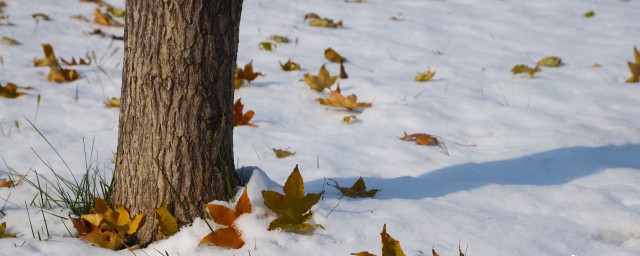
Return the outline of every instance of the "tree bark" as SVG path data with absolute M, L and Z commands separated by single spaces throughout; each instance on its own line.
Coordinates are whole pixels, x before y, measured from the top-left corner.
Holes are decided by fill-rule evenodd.
M 139 242 L 145 244 L 162 238 L 153 211 L 164 201 L 182 225 L 190 223 L 193 218 L 205 216 L 205 204 L 213 200 L 226 200 L 237 179 L 234 172 L 233 153 L 233 88 L 242 0 L 126 0 L 125 52 L 117 156 L 116 179 L 113 198 L 116 203 L 128 209 L 132 215 L 146 213 L 146 220 L 135 236 Z

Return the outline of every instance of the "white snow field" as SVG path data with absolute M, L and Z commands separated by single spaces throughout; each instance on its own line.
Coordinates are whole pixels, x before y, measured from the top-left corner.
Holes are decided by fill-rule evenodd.
M 640 255 L 640 85 L 624 83 L 631 74 L 625 61 L 633 61 L 633 48 L 640 45 L 640 0 L 583 1 L 579 0 L 370 0 L 360 3 L 347 3 L 343 0 L 244 0 L 237 63 L 242 66 L 252 60 L 255 69 L 266 74 L 235 93 L 256 114 L 252 122 L 260 127 L 239 126 L 234 128 L 234 151 L 238 169 L 247 185 L 254 212 L 240 217 L 236 223 L 246 244 L 237 250 L 197 244 L 210 230 L 201 218 L 177 234 L 140 250 L 115 252 L 93 246 L 76 237 L 71 222 L 53 215 L 66 217 L 70 211 L 61 207 L 42 210 L 33 203 L 38 191 L 26 183 L 12 188 L 0 188 L 1 221 L 18 237 L 0 239 L 0 255 L 132 255 L 159 255 L 161 251 L 173 255 L 345 255 L 365 250 L 380 255 L 380 234 L 384 223 L 390 235 L 400 241 L 406 255 L 431 255 L 432 247 L 442 255 L 457 255 L 459 245 L 471 255 Z M 0 178 L 7 178 L 11 169 L 35 181 L 35 171 L 54 178 L 39 156 L 61 173 L 68 174 L 65 165 L 27 120 L 31 121 L 53 145 L 78 177 L 85 172 L 85 150 L 109 178 L 116 148 L 119 110 L 105 108 L 104 99 L 121 96 L 123 41 L 87 34 L 96 27 L 121 37 L 124 29 L 107 27 L 70 18 L 78 13 L 92 20 L 96 5 L 72 0 L 5 0 L 9 20 L 0 20 L 0 35 L 17 39 L 21 45 L 0 44 L 0 84 L 13 83 L 34 88 L 18 99 L 0 98 L 0 157 Z M 327 192 L 315 207 L 312 222 L 324 226 L 307 235 L 267 230 L 269 222 L 275 218 L 264 205 L 260 190 L 279 190 L 297 163 L 304 178 L 307 193 Z M 332 74 L 339 73 L 339 65 L 324 59 L 324 49 L 331 47 L 347 58 L 348 79 L 339 80 L 343 94 L 357 94 L 358 100 L 374 104 L 355 113 L 318 104 L 314 99 L 328 96 L 328 91 L 319 94 L 300 81 L 305 73 L 316 74 L 324 63 Z M 33 57 L 43 58 L 41 44 L 51 43 L 58 57 L 68 59 L 94 53 L 100 62 L 76 67 L 81 79 L 60 85 L 47 80 L 48 68 L 33 67 Z M 374 198 L 350 199 L 325 183 L 331 178 L 348 187 L 361 176 L 369 188 L 382 189 Z M 518 64 L 534 66 L 536 61 L 547 56 L 562 57 L 563 66 L 543 69 L 532 80 L 526 75 L 512 75 L 509 69 Z M 428 147 L 400 140 L 404 133 L 428 133 L 444 139 L 449 155 L 440 147 Z M 303 19 L 308 12 L 343 21 L 345 27 L 335 29 L 309 26 Z M 272 35 L 287 36 L 293 41 L 267 53 L 257 47 Z M 290 58 L 303 66 L 303 71 L 283 72 L 278 64 Z M 433 80 L 423 83 L 412 81 L 416 74 L 430 69 L 437 72 Z M 297 153 L 292 157 L 277 159 L 270 148 L 286 148 Z M 35 22 L 32 13 L 47 13 L 52 20 Z M 347 125 L 341 119 L 356 114 L 358 122 Z M 106 2 L 122 8 L 124 0 Z M 591 19 L 582 15 L 594 10 Z

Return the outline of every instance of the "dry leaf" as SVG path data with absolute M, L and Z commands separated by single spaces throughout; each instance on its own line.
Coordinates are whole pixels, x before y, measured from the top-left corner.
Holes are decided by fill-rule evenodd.
M 640 53 L 637 48 L 638 47 L 634 47 L 634 53 L 635 63 L 633 63 L 629 61 L 627 61 L 628 66 L 632 74 L 632 76 L 625 82 L 630 83 L 636 83 L 640 82 Z
M 352 253 L 351 254 L 351 255 L 358 256 L 377 256 L 374 254 L 372 254 L 366 251 L 362 251 L 364 252 Z
M 325 58 L 332 62 L 337 63 L 344 63 L 348 60 L 347 59 L 343 57 L 334 50 L 331 48 L 327 48 L 325 51 Z
M 598 63 L 594 63 L 594 65 L 593 63 L 591 67 L 594 68 L 598 68 L 602 66 Z
M 80 57 L 79 57 L 77 62 L 73 56 L 71 61 L 66 61 L 65 59 L 61 58 L 60 57 L 61 62 L 62 62 L 66 65 L 70 66 L 81 65 L 90 65 L 91 63 L 91 59 L 88 60 L 90 61 L 87 61 L 84 59 Z
M 6 36 L 3 36 L 1 40 L 3 42 L 9 45 L 13 46 L 20 45 L 20 43 L 14 39 Z
M 239 231 L 235 229 L 232 225 L 239 216 L 246 213 L 251 213 L 251 203 L 248 197 L 246 186 L 234 210 L 230 209 L 225 206 L 214 204 L 207 204 L 210 213 L 215 222 L 221 225 L 229 226 L 227 227 L 213 231 L 202 239 L 199 244 L 212 243 L 217 246 L 226 247 L 237 249 L 241 248 L 244 244 Z
M 245 65 L 243 69 L 237 67 L 236 69 L 235 82 L 235 89 L 239 89 L 243 84 L 244 86 L 244 81 L 246 81 L 250 83 L 254 80 L 259 76 L 264 76 L 264 74 L 260 72 L 254 72 L 253 70 L 252 61 L 249 62 L 249 63 Z
M 532 68 L 528 66 L 523 64 L 521 64 L 514 66 L 511 70 L 511 71 L 514 75 L 522 73 L 526 73 L 529 74 L 530 78 L 534 78 L 535 74 L 536 73 L 541 71 L 540 67 L 538 66 L 537 66 L 534 68 Z
M 348 74 L 347 74 L 343 64 L 341 62 L 340 67 L 340 73 L 339 77 L 342 79 L 346 79 L 349 78 Z
M 351 122 L 356 122 L 354 121 L 358 120 L 357 116 L 353 115 L 349 115 L 351 116 L 346 116 L 342 119 L 342 123 L 343 122 L 347 124 L 351 124 Z
M 439 254 L 434 250 L 436 249 L 432 248 L 432 256 L 439 256 Z
M 314 13 L 309 13 L 305 15 L 305 20 L 309 19 L 309 25 L 314 26 L 332 28 L 344 27 L 342 21 L 335 21 L 332 19 L 326 18 L 322 18 L 318 15 Z
M 288 43 L 290 42 L 289 38 L 285 36 L 273 35 L 269 38 L 272 40 L 278 43 Z
M 386 233 L 386 224 L 384 224 L 383 229 L 381 234 L 380 232 L 382 244 L 382 256 L 406 256 L 401 248 L 399 241 L 396 240 Z
M 313 230 L 315 226 L 305 222 L 311 219 L 313 214 L 310 208 L 317 203 L 324 191 L 317 194 L 305 194 L 303 180 L 296 164 L 296 166 L 283 187 L 284 195 L 274 191 L 267 190 L 263 190 L 262 193 L 264 199 L 264 203 L 267 207 L 280 216 L 270 223 L 268 230 L 274 230 L 279 228 L 285 231 L 305 233 Z
M 81 217 L 93 225 L 103 230 L 112 230 L 121 233 L 125 233 L 130 235 L 136 232 L 145 215 L 141 213 L 132 219 L 131 220 L 128 211 L 121 206 L 116 206 L 117 211 L 112 210 L 103 199 L 97 197 L 94 206 L 92 210 L 93 214 L 83 214 Z
M 34 66 L 39 67 L 46 66 L 50 67 L 50 71 L 48 75 L 48 80 L 51 81 L 60 83 L 65 82 L 70 82 L 78 79 L 79 77 L 76 70 L 70 69 L 65 69 L 61 68 L 58 62 L 54 52 L 53 47 L 49 44 L 44 44 L 42 45 L 45 56 L 45 58 L 41 59 L 34 59 Z
M 325 99 L 321 98 L 317 98 L 316 101 L 323 105 L 331 106 L 336 107 L 343 107 L 350 111 L 354 111 L 360 108 L 366 108 L 371 107 L 371 103 L 357 102 L 357 96 L 354 94 L 344 97 L 341 93 L 339 83 L 337 89 L 331 92 L 329 98 Z
M 401 140 L 408 141 L 417 141 L 415 142 L 419 145 L 432 146 L 439 146 L 440 144 L 439 140 L 434 136 L 427 134 L 412 134 L 408 135 L 405 131 L 404 136 L 405 137 L 400 138 Z
M 154 209 L 155 216 L 158 221 L 158 224 L 160 228 L 161 233 L 165 236 L 170 236 L 178 232 L 179 228 L 178 229 L 177 219 L 168 211 L 167 207 L 166 202 L 162 202 L 160 207 Z
M 595 16 L 595 12 L 592 10 L 586 12 L 582 15 L 586 18 L 591 18 Z
M 308 73 L 304 75 L 304 77 L 301 81 L 305 82 L 310 88 L 318 92 L 322 92 L 326 88 L 330 88 L 337 80 L 339 76 L 330 76 L 330 74 L 324 65 L 322 65 L 319 71 L 318 76 L 314 76 Z
M 92 232 L 94 226 L 91 223 L 84 219 L 80 218 L 76 218 L 69 216 L 69 218 L 71 221 L 75 229 L 79 232 L 79 236 L 85 236 Z
M 50 19 L 49 15 L 48 15 L 44 13 L 34 13 L 36 14 L 32 14 L 32 18 L 36 20 L 40 19 L 45 21 L 49 21 Z
M 117 98 L 113 97 L 109 100 L 106 100 L 104 103 L 107 108 L 119 108 L 121 104 L 121 102 L 120 98 Z
M 265 51 L 273 51 L 276 47 L 277 49 L 277 45 L 273 43 L 269 42 L 260 42 L 259 44 L 259 48 Z
M 244 245 L 244 241 L 243 241 L 239 232 L 232 226 L 216 230 L 210 233 L 206 236 L 200 241 L 199 245 L 206 243 L 212 243 L 217 246 L 223 247 L 227 247 L 235 249 L 239 249 Z
M 0 187 L 10 187 L 14 185 L 14 181 L 12 180 L 7 180 L 4 179 L 0 180 Z
M 436 72 L 429 69 L 425 72 L 421 72 L 417 74 L 414 78 L 414 81 L 421 82 L 426 82 L 432 79 L 436 74 Z
M 120 22 L 115 20 L 107 13 L 103 13 L 98 9 L 96 8 L 94 12 L 95 17 L 93 21 L 94 23 L 102 25 L 109 26 L 123 27 L 125 25 Z
M 110 231 L 101 231 L 99 227 L 95 227 L 88 235 L 84 236 L 84 240 L 92 245 L 113 250 L 119 250 L 125 247 L 124 246 L 123 239 L 115 233 Z
M 339 190 L 344 196 L 351 197 L 374 197 L 376 193 L 380 191 L 379 189 L 372 189 L 367 191 L 366 189 L 366 185 L 361 176 L 354 184 L 352 187 L 342 187 L 339 185 L 337 181 L 330 179 L 331 180 L 335 183 L 334 185 L 328 184 Z
M 243 110 L 244 106 L 241 102 L 241 98 L 240 98 L 234 103 L 233 112 L 233 119 L 233 125 L 236 126 L 243 125 L 247 125 L 253 127 L 258 127 L 258 126 L 250 122 L 254 115 L 255 114 L 253 110 L 249 110 L 245 113 L 243 113 Z
M 284 158 L 295 155 L 295 152 L 287 151 L 289 150 L 284 150 L 280 149 L 272 148 L 273 152 L 275 153 L 277 158 L 279 159 Z
M 18 86 L 12 83 L 8 82 L 4 87 L 0 84 L 0 96 L 3 97 L 7 98 L 11 98 L 11 99 L 20 97 L 24 95 L 26 95 L 26 93 L 16 91 L 20 88 Z
M 117 17 L 122 18 L 125 16 L 125 10 L 120 8 L 116 8 L 110 5 L 107 5 L 107 12 Z
M 290 59 L 285 63 L 284 64 L 280 62 L 280 65 L 283 70 L 286 71 L 301 70 L 301 66 L 297 63 L 294 62 Z
M 12 238 L 16 237 L 16 233 L 7 233 L 6 230 L 6 222 L 2 222 L 0 225 L 0 238 Z
M 553 56 L 548 56 L 550 57 L 546 57 L 538 61 L 537 64 L 538 66 L 551 67 L 558 67 L 561 63 L 561 58 Z

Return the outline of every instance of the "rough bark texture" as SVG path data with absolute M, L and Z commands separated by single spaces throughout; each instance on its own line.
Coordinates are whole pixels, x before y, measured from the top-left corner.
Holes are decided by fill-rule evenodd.
M 233 88 L 242 0 L 126 0 L 125 54 L 117 156 L 117 166 L 114 199 L 116 203 L 124 205 L 132 214 L 146 213 L 146 221 L 137 234 L 138 241 L 145 243 L 162 238 L 152 211 L 164 201 L 182 224 L 189 223 L 191 218 L 203 216 L 206 203 L 214 199 L 227 200 L 229 186 L 236 183 L 233 161 Z M 169 183 L 175 188 L 176 194 L 171 190 Z M 165 180 L 164 172 L 170 183 Z

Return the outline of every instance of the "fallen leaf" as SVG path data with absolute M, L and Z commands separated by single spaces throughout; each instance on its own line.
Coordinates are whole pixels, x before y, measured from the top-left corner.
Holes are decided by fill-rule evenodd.
M 280 149 L 272 148 L 273 152 L 275 153 L 277 158 L 279 159 L 284 158 L 295 155 L 295 152 L 287 151 L 289 150 L 284 150 Z
M 94 23 L 107 26 L 111 26 L 122 27 L 125 25 L 118 21 L 117 21 L 107 13 L 102 13 L 99 8 L 98 10 L 97 7 L 94 12 L 95 17 L 93 21 Z
M 325 99 L 321 98 L 317 98 L 316 101 L 323 105 L 331 106 L 336 107 L 343 107 L 350 111 L 354 111 L 360 108 L 366 108 L 371 107 L 371 103 L 357 102 L 357 96 L 354 94 L 344 97 L 341 93 L 339 83 L 337 89 L 331 92 L 329 98 Z
M 79 57 L 77 62 L 73 56 L 70 62 L 65 60 L 66 59 L 60 58 L 61 62 L 62 62 L 66 65 L 70 66 L 81 65 L 90 65 L 91 63 L 91 59 L 88 61 L 84 59 Z
M 221 225 L 231 226 L 239 216 L 243 214 L 252 212 L 252 208 L 251 203 L 248 197 L 246 186 L 244 190 L 235 207 L 235 210 L 230 209 L 225 206 L 216 204 L 207 204 L 210 214 L 215 222 Z
M 245 65 L 244 68 L 236 68 L 236 75 L 235 77 L 236 81 L 241 78 L 243 81 L 247 81 L 250 83 L 254 80 L 259 76 L 264 76 L 264 74 L 260 72 L 254 72 L 253 70 L 252 61 L 251 61 Z M 239 87 L 237 83 L 236 83 L 235 87 L 237 90 L 238 88 L 243 85 L 241 83 Z
M 432 256 L 439 256 L 439 254 L 434 250 L 436 249 L 432 248 Z
M 16 233 L 7 233 L 6 230 L 6 222 L 2 222 L 1 224 L 0 222 L 0 238 L 12 238 L 16 237 Z
M 117 17 L 122 18 L 125 16 L 125 10 L 120 8 L 116 8 L 110 5 L 107 5 L 107 12 Z
M 304 77 L 301 81 L 305 82 L 311 89 L 321 93 L 325 88 L 330 88 L 337 80 L 340 76 L 330 76 L 330 74 L 324 65 L 322 65 L 319 71 L 318 76 L 314 76 L 308 73 L 304 75 Z
M 351 254 L 351 255 L 358 256 L 377 256 L 374 254 L 372 254 L 366 251 L 362 251 L 364 252 L 352 253 Z
M 382 244 L 382 256 L 406 256 L 401 248 L 399 241 L 396 240 L 386 233 L 386 224 L 384 224 L 383 229 L 381 234 L 380 232 Z
M 595 12 L 592 10 L 586 12 L 582 15 L 587 18 L 591 18 L 595 16 Z
M 349 78 L 348 73 L 347 75 L 346 71 L 344 67 L 344 64 L 341 63 L 340 66 L 340 73 L 339 77 L 342 79 L 346 79 Z
M 131 219 L 128 211 L 121 206 L 116 206 L 117 211 L 112 210 L 103 199 L 97 197 L 94 206 L 92 210 L 93 214 L 85 214 L 80 217 L 93 225 L 103 230 L 112 230 L 118 232 L 125 233 L 130 235 L 135 233 L 139 227 L 140 223 L 143 221 L 145 214 L 140 214 Z
M 12 38 L 4 36 L 3 36 L 1 40 L 5 43 L 12 46 L 20 45 L 20 43 L 16 40 Z
M 348 60 L 347 59 L 341 56 L 341 55 L 331 48 L 327 48 L 325 51 L 325 58 L 332 62 L 337 63 L 344 63 Z
M 50 67 L 50 71 L 48 75 L 48 80 L 51 81 L 60 83 L 65 82 L 70 82 L 78 79 L 79 77 L 76 70 L 70 69 L 65 69 L 61 68 L 58 62 L 54 52 L 53 47 L 49 44 L 44 44 L 42 45 L 45 56 L 45 58 L 41 59 L 34 59 L 34 66 L 39 67 L 46 66 Z
M 113 250 L 119 250 L 125 247 L 122 238 L 115 233 L 110 231 L 101 231 L 99 227 L 95 227 L 88 235 L 84 236 L 84 240 L 92 245 Z
M 537 66 L 534 68 L 532 68 L 528 66 L 523 64 L 521 64 L 514 66 L 511 70 L 511 71 L 514 75 L 522 73 L 526 73 L 529 74 L 530 78 L 534 78 L 535 74 L 536 73 L 541 71 L 540 67 L 538 66 Z
M 227 247 L 235 249 L 239 249 L 244 245 L 244 241 L 243 241 L 239 232 L 232 226 L 220 229 L 218 229 L 210 233 L 206 236 L 200 241 L 199 245 L 206 243 L 212 243 L 217 246 L 223 247 Z
M 636 83 L 640 82 L 640 53 L 637 48 L 638 47 L 634 47 L 634 53 L 635 63 L 633 63 L 629 61 L 627 61 L 628 66 L 632 74 L 630 78 L 625 82 L 630 83 Z
M 440 144 L 439 140 L 434 136 L 427 134 L 410 134 L 410 135 L 405 132 L 404 134 L 405 136 L 399 139 L 406 141 L 417 141 L 415 142 L 419 145 L 432 146 L 439 146 Z
M 240 97 L 234 104 L 233 111 L 234 109 L 233 116 L 233 125 L 236 126 L 243 125 L 247 125 L 253 127 L 258 127 L 257 125 L 250 123 L 250 122 L 254 115 L 255 114 L 253 110 L 249 110 L 245 113 L 243 113 L 243 110 L 244 106 L 241 101 Z
M 426 82 L 432 79 L 436 74 L 436 72 L 429 69 L 425 72 L 421 72 L 417 74 L 414 78 L 414 81 L 421 82 Z
M 289 43 L 290 41 L 288 37 L 284 36 L 277 35 L 273 35 L 269 38 L 272 40 L 278 43 Z
M 12 83 L 8 82 L 4 87 L 0 84 L 0 96 L 12 99 L 20 97 L 24 95 L 26 95 L 26 93 L 16 91 L 20 88 L 18 86 Z
M 107 108 L 119 108 L 121 104 L 121 102 L 120 98 L 117 98 L 113 97 L 109 100 L 106 100 L 104 103 Z
M 276 47 L 277 49 L 277 45 L 273 43 L 269 42 L 260 42 L 259 44 L 259 48 L 265 51 L 273 51 Z
M 290 58 L 288 61 L 284 63 L 284 64 L 280 62 L 280 65 L 283 70 L 286 71 L 301 70 L 301 68 L 300 64 L 293 62 Z
M 593 63 L 591 67 L 594 68 L 598 68 L 602 66 L 598 63 L 594 63 L 594 65 Z
M 87 235 L 92 232 L 94 225 L 91 224 L 91 223 L 84 219 L 80 218 L 76 218 L 69 216 L 69 218 L 71 221 L 74 227 L 78 232 L 81 237 Z
M 160 207 L 154 209 L 155 216 L 158 221 L 158 224 L 160 228 L 161 233 L 165 236 L 170 236 L 178 232 L 179 228 L 178 229 L 177 219 L 168 211 L 167 207 L 166 202 L 162 202 Z
M 366 189 L 366 185 L 361 176 L 354 184 L 352 187 L 341 187 L 336 180 L 331 180 L 335 183 L 334 185 L 328 184 L 339 190 L 344 196 L 351 197 L 374 197 L 376 193 L 380 191 L 379 189 L 372 189 L 367 191 Z
M 357 116 L 353 115 L 349 115 L 351 116 L 346 116 L 342 119 L 342 123 L 343 122 L 347 124 L 350 124 L 358 119 Z
M 48 15 L 44 13 L 34 13 L 36 14 L 32 14 L 32 18 L 36 20 L 41 19 L 39 20 L 49 21 L 50 19 L 49 15 Z
M 70 17 L 70 18 L 85 22 L 89 22 L 90 20 L 82 15 L 73 15 L 71 16 Z
M 4 179 L 0 180 L 0 187 L 10 187 L 14 185 L 14 181 L 12 180 L 7 180 Z
M 305 222 L 312 218 L 313 213 L 310 208 L 317 203 L 324 191 L 317 194 L 305 194 L 303 180 L 297 165 L 286 181 L 283 189 L 284 195 L 274 191 L 266 190 L 261 191 L 264 199 L 264 203 L 267 207 L 280 216 L 270 223 L 268 230 L 274 230 L 279 228 L 285 231 L 305 233 L 313 230 L 315 226 Z
M 561 58 L 553 56 L 548 56 L 550 57 L 546 57 L 538 61 L 537 64 L 538 66 L 551 67 L 558 67 L 561 63 Z

